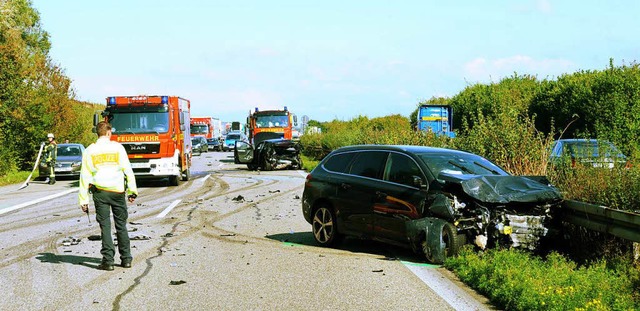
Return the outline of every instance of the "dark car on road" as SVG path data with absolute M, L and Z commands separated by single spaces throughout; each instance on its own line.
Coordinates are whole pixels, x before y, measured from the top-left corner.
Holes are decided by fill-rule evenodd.
M 82 144 L 73 143 L 57 144 L 57 156 L 54 169 L 56 177 L 61 177 L 68 176 L 79 177 L 82 161 L 82 156 L 85 149 Z M 49 177 L 50 172 L 46 162 L 41 159 L 38 169 L 39 169 L 39 176 L 41 179 Z
M 600 168 L 605 168 L 624 167 L 629 165 L 627 158 L 614 144 L 606 140 L 592 139 L 561 139 L 554 142 L 550 158 L 551 164 L 556 166 L 561 165 L 568 165 L 575 168 L 578 164 Z
M 329 246 L 338 242 L 345 236 L 378 240 L 384 242 L 412 247 L 415 252 L 424 253 L 428 261 L 441 264 L 446 257 L 455 255 L 464 244 L 473 244 L 482 249 L 489 247 L 518 247 L 528 249 L 537 249 L 542 241 L 551 237 L 554 215 L 562 201 L 559 191 L 548 183 L 545 177 L 512 176 L 493 163 L 477 155 L 455 150 L 417 146 L 360 145 L 340 148 L 327 155 L 306 178 L 302 201 L 303 216 L 311 225 L 314 238 L 321 245 Z
M 275 139 L 263 140 L 254 146 L 245 141 L 236 141 L 234 149 L 234 163 L 239 164 L 246 164 L 249 170 L 260 170 L 270 171 L 276 169 L 302 169 L 302 161 L 300 157 L 300 152 L 301 148 L 299 142 L 291 140 L 283 139 Z
M 208 152 L 208 146 L 206 138 L 201 136 L 195 136 L 197 137 L 192 137 L 191 141 L 192 143 L 192 153 L 195 154 L 199 155 L 203 152 Z
M 221 139 L 219 138 L 214 138 L 216 137 L 212 138 L 207 138 L 208 149 L 210 150 L 217 151 L 223 151 Z

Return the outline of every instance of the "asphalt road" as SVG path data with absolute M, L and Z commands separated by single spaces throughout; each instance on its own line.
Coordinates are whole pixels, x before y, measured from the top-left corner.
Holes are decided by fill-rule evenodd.
M 0 188 L 0 290 L 4 299 L 0 299 L 0 310 L 300 310 L 480 310 L 491 309 L 486 300 L 468 289 L 443 268 L 425 264 L 420 256 L 407 250 L 373 242 L 349 239 L 336 249 L 319 247 L 314 242 L 309 225 L 302 216 L 300 199 L 306 174 L 302 171 L 250 172 L 243 166 L 233 164 L 232 153 L 208 152 L 194 158 L 191 180 L 169 188 L 165 182 L 139 182 L 140 194 L 137 201 L 130 205 L 129 231 L 134 259 L 132 269 L 117 268 L 109 272 L 95 269 L 101 261 L 99 241 L 91 241 L 87 237 L 100 234 L 93 208 L 89 220 L 77 204 L 77 180 L 60 181 L 52 186 L 34 180 L 26 189 L 18 190 L 19 184 Z

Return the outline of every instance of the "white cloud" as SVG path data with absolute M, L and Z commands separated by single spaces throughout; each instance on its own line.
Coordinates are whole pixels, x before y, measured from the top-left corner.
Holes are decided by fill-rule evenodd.
M 577 67 L 573 62 L 563 59 L 544 59 L 538 60 L 528 56 L 520 55 L 516 55 L 511 57 L 498 59 L 488 59 L 480 57 L 467 62 L 464 66 L 464 74 L 465 78 L 475 81 L 492 81 L 496 82 L 505 77 L 511 76 L 515 71 L 519 74 L 529 74 L 544 78 L 552 76 L 556 76 L 576 69 Z
M 547 0 L 537 0 L 536 3 L 536 9 L 541 12 L 547 14 L 551 13 L 552 12 L 552 8 L 551 3 Z

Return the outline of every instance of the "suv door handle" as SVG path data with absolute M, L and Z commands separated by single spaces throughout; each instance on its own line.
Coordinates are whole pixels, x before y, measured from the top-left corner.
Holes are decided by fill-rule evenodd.
M 351 187 L 351 185 L 346 183 L 341 183 L 340 186 L 341 189 L 345 190 L 349 190 Z

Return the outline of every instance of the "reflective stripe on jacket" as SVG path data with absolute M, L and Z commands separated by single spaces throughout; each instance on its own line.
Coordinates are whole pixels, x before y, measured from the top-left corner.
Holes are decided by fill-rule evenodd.
M 126 177 L 127 194 L 137 194 L 137 188 L 134 174 L 131 167 L 126 151 L 123 146 L 119 143 L 111 141 L 106 135 L 98 139 L 96 143 L 90 145 L 85 151 L 83 155 L 79 186 L 79 201 L 80 205 L 89 204 L 89 197 L 88 193 L 90 184 L 101 190 L 113 192 L 125 192 L 125 179 Z
M 57 156 L 57 145 L 54 140 L 45 147 L 45 158 L 44 156 L 45 162 L 51 162 L 56 160 Z

